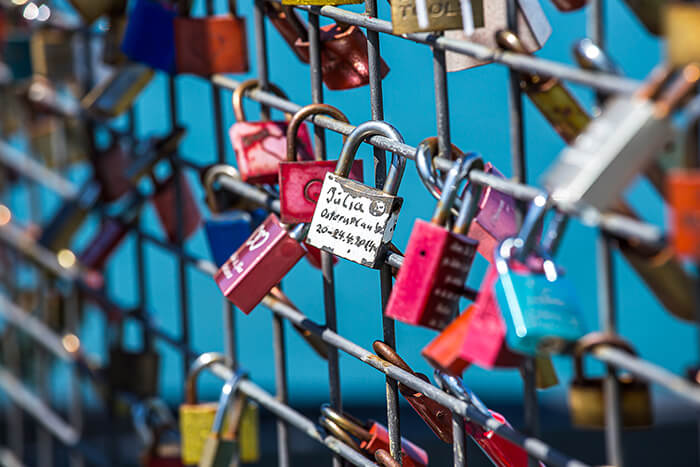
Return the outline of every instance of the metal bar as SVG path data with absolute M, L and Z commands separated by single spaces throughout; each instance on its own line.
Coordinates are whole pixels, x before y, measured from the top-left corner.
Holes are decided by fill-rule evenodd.
M 269 84 L 268 71 L 267 51 L 266 28 L 264 17 L 264 8 L 262 2 L 265 0 L 255 0 L 254 5 L 254 22 L 256 50 L 257 78 L 260 84 L 260 89 L 266 90 Z M 268 107 L 263 103 L 261 110 L 261 120 L 268 120 L 270 116 Z
M 286 354 L 286 350 L 284 330 L 284 320 L 277 315 L 272 314 L 273 342 L 273 346 L 275 366 L 275 379 L 276 399 L 280 402 L 286 405 L 288 401 Z M 277 429 L 278 466 L 283 467 L 290 465 L 288 433 L 287 426 L 285 420 L 278 418 L 276 422 Z
M 456 413 L 452 413 L 452 420 L 453 444 L 453 467 L 467 467 L 467 446 L 466 439 L 465 422 L 463 417 Z

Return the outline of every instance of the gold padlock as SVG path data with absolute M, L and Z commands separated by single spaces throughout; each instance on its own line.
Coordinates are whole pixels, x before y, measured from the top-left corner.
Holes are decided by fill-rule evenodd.
M 680 67 L 692 62 L 700 61 L 700 8 L 697 4 L 691 3 L 670 3 L 665 7 L 664 16 L 664 27 L 667 40 L 667 59 L 671 66 Z
M 239 454 L 241 463 L 257 463 L 260 459 L 260 434 L 259 407 L 254 401 L 247 400 L 244 407 L 238 430 Z
M 182 441 L 181 453 L 183 465 L 197 464 L 200 460 L 205 441 L 212 428 L 218 405 L 216 402 L 208 403 L 198 403 L 197 398 L 196 381 L 201 371 L 216 363 L 226 363 L 225 355 L 213 352 L 209 352 L 201 355 L 193 362 L 188 373 L 185 385 L 185 402 L 179 406 L 180 426 Z
M 75 78 L 73 41 L 74 35 L 73 31 L 63 29 L 46 27 L 35 30 L 31 37 L 30 44 L 31 58 L 32 66 L 34 73 L 41 75 L 53 81 L 69 81 Z
M 441 31 L 453 29 L 461 29 L 463 26 L 461 9 L 459 0 L 425 0 L 428 19 L 428 26 L 424 28 L 419 25 L 418 15 L 416 7 L 416 0 L 392 0 L 391 5 L 391 14 L 392 30 L 394 34 L 402 34 L 429 31 Z M 475 1 L 476 5 L 481 5 Z
M 83 99 L 81 103 L 83 108 L 97 117 L 106 118 L 117 117 L 128 109 L 133 103 L 140 93 L 152 79 L 154 75 L 154 71 L 146 66 L 139 64 L 128 64 L 116 69 L 111 76 L 91 90 Z
M 579 340 L 574 351 L 575 375 L 570 387 L 568 398 L 572 423 L 579 427 L 585 428 L 600 429 L 605 427 L 605 400 L 604 378 L 591 378 L 584 376 L 583 363 L 583 358 L 586 353 L 595 351 L 596 347 L 603 345 L 611 346 L 625 351 L 633 355 L 637 355 L 630 344 L 619 337 L 614 335 L 596 332 L 588 334 Z M 622 375 L 618 377 L 620 389 L 620 401 L 622 424 L 624 428 L 639 428 L 651 425 L 653 421 L 650 390 L 647 383 L 629 375 Z

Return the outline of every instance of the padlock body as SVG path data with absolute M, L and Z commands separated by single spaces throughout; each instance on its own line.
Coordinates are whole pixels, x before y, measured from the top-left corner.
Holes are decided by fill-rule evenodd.
M 248 71 L 248 55 L 246 35 L 245 18 L 229 15 L 210 16 L 201 18 L 183 17 L 177 17 L 174 23 L 176 68 L 178 73 L 190 73 L 205 77 L 218 73 L 244 73 Z
M 69 247 L 72 238 L 75 233 L 82 225 L 90 210 L 98 200 L 99 192 L 99 188 L 94 182 L 90 182 L 82 188 L 78 197 L 65 202 L 42 231 L 38 241 L 39 244 L 55 252 L 63 248 Z
M 219 437 L 211 432 L 207 437 L 204 444 L 201 457 L 199 461 L 199 467 L 229 467 L 232 459 L 238 451 L 238 444 L 235 440 Z
M 288 126 L 288 122 L 236 122 L 231 127 L 229 133 L 238 164 L 238 169 L 244 182 L 262 184 L 277 184 L 279 175 L 279 163 L 286 160 L 286 135 Z M 313 160 L 313 155 L 307 125 L 302 123 L 297 134 L 297 160 Z
M 242 463 L 256 463 L 260 461 L 260 433 L 259 408 L 257 404 L 248 400 L 245 405 L 241 418 L 238 431 L 239 456 Z
M 82 265 L 89 268 L 99 270 L 103 269 L 105 263 L 120 244 L 125 237 L 129 230 L 128 227 L 118 220 L 114 219 L 107 219 L 101 226 L 99 230 L 92 240 L 81 253 L 79 256 L 79 260 Z
M 571 144 L 587 126 L 591 119 L 579 103 L 557 79 L 552 78 L 535 87 L 525 87 L 525 91 L 539 110 L 565 142 Z
M 56 28 L 42 28 L 35 31 L 32 35 L 30 43 L 32 66 L 34 73 L 39 74 L 53 81 L 66 81 L 75 77 L 74 62 L 73 34 L 69 31 Z
M 413 0 L 391 1 L 391 11 L 392 33 L 399 34 L 439 31 L 462 28 L 462 15 L 459 0 L 426 0 L 426 6 L 428 14 L 429 23 L 427 28 L 421 28 L 419 25 L 416 10 L 416 2 Z
M 250 313 L 257 304 L 263 299 L 270 289 L 278 283 L 305 254 L 305 250 L 298 241 L 292 238 L 275 214 L 270 214 L 266 220 L 256 229 L 250 237 L 224 264 L 217 272 L 214 278 L 223 294 L 246 314 Z
M 121 67 L 109 78 L 91 90 L 81 101 L 81 106 L 96 116 L 102 118 L 113 118 L 119 116 L 131 107 L 140 93 L 150 82 L 154 75 L 153 70 L 143 65 L 133 63 Z
M 311 222 L 315 206 L 321 191 L 322 185 L 326 174 L 334 171 L 338 161 L 304 161 L 302 162 L 280 162 L 279 168 L 280 214 L 280 219 L 283 223 L 292 224 L 304 222 Z M 354 161 L 349 178 L 363 183 L 362 161 Z
M 453 233 L 438 225 L 417 218 L 414 226 L 405 253 L 403 265 L 400 269 L 385 312 L 386 316 L 413 325 L 419 325 L 440 330 L 451 322 L 456 313 L 463 288 L 476 253 L 477 242 L 463 235 Z
M 486 431 L 480 426 L 471 422 L 467 421 L 465 425 L 466 432 L 473 438 L 495 466 L 500 467 L 525 467 L 529 466 L 527 453 L 524 449 L 499 436 L 493 431 Z M 490 415 L 497 421 L 511 428 L 510 423 L 499 413 L 489 410 Z M 538 463 L 540 467 L 544 467 L 542 463 Z
M 122 148 L 120 144 L 116 144 L 97 156 L 93 163 L 94 175 L 101 186 L 101 196 L 104 201 L 111 202 L 116 200 L 128 192 L 133 186 L 126 174 L 129 164 L 129 158 Z
M 115 389 L 128 392 L 139 397 L 154 397 L 158 392 L 160 368 L 160 357 L 158 353 L 154 351 L 130 351 L 122 349 L 110 349 L 110 361 L 108 377 L 111 384 Z
M 325 177 L 306 240 L 305 242 L 322 250 L 371 268 L 377 268 L 381 266 L 387 245 L 391 241 L 403 199 L 357 182 L 328 172 Z
M 178 218 L 182 215 L 182 238 L 186 239 L 197 230 L 201 222 L 201 214 L 189 184 L 183 172 L 180 177 L 181 205 L 177 204 L 177 193 L 176 189 L 175 176 L 172 175 L 156 189 L 156 191 L 152 198 L 152 202 L 164 231 L 169 241 L 175 243 L 178 239 Z
M 548 349 L 560 349 L 563 344 L 575 341 L 585 334 L 580 312 L 572 285 L 561 275 L 551 282 L 546 275 L 516 266 L 501 274 L 493 287 L 500 310 L 504 310 L 504 315 L 507 327 L 506 340 L 509 348 L 528 355 L 535 355 Z
M 129 14 L 129 18 L 121 47 L 122 51 L 132 60 L 146 64 L 153 68 L 169 73 L 175 73 L 175 47 L 174 24 L 176 13 L 174 9 L 168 7 L 161 3 L 150 0 L 136 0 Z
M 693 259 L 700 259 L 700 170 L 672 170 L 668 177 L 667 194 L 671 208 L 670 215 L 670 222 L 673 246 L 678 254 Z
M 218 215 L 215 215 L 204 221 L 204 227 L 208 242 L 212 258 L 217 267 L 221 267 L 228 259 L 249 237 L 253 229 L 251 216 L 247 213 L 240 211 L 236 211 Z
M 372 436 L 371 440 L 361 442 L 360 448 L 365 450 L 373 455 L 377 450 L 381 449 L 389 452 L 389 436 L 387 428 L 375 421 L 371 421 L 371 426 L 368 431 Z M 401 439 L 402 465 L 408 467 L 426 467 L 428 464 L 428 455 L 424 450 L 402 437 Z
M 571 419 L 574 425 L 582 428 L 601 429 L 605 428 L 605 397 L 604 382 L 602 378 L 583 378 L 572 381 L 568 396 Z M 622 376 L 619 383 L 620 393 L 620 408 L 622 425 L 626 428 L 640 428 L 652 425 L 653 419 L 651 408 L 651 398 L 648 385 L 642 382 L 627 376 Z
M 186 465 L 197 464 L 200 460 L 205 442 L 212 428 L 218 404 L 216 403 L 201 403 L 199 404 L 182 404 L 179 408 L 179 418 L 181 438 L 182 444 L 181 449 L 182 463 Z
M 126 0 L 69 0 L 69 2 L 82 17 L 86 24 L 91 24 L 101 16 L 109 14 L 115 14 L 123 12 L 126 7 Z

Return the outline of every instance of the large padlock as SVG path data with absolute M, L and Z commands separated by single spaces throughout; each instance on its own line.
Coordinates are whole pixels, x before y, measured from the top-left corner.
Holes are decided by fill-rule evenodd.
M 125 13 L 127 0 L 67 0 L 79 14 L 86 24 L 91 24 L 100 17 L 106 15 L 112 16 Z
M 33 32 L 30 43 L 32 66 L 33 72 L 47 78 L 54 82 L 61 81 L 68 81 L 75 78 L 74 59 L 74 49 L 73 44 L 74 32 L 70 30 L 53 27 L 42 27 Z
M 200 460 L 205 441 L 212 427 L 217 409 L 217 403 L 198 403 L 196 381 L 202 371 L 214 364 L 226 364 L 226 358 L 223 354 L 209 352 L 200 355 L 191 365 L 187 375 L 185 386 L 185 402 L 179 406 L 179 419 L 182 444 L 181 448 L 182 462 L 187 465 L 197 464 Z
M 236 0 L 228 0 L 229 14 L 196 18 L 189 16 L 192 0 L 182 0 L 178 3 L 184 6 L 183 15 L 176 18 L 174 24 L 176 69 L 178 73 L 190 73 L 206 77 L 216 73 L 245 73 L 249 69 L 245 21 L 242 17 L 236 16 Z
M 619 337 L 611 334 L 599 333 L 590 333 L 582 338 L 576 346 L 574 352 L 575 376 L 571 384 L 568 395 L 571 418 L 574 425 L 585 428 L 605 428 L 605 390 L 604 378 L 592 378 L 584 376 L 583 361 L 584 355 L 589 352 L 595 353 L 597 347 L 607 345 L 624 351 L 633 355 L 637 355 L 630 344 Z M 620 400 L 619 404 L 622 426 L 626 428 L 637 428 L 650 426 L 653 422 L 650 390 L 647 383 L 630 375 L 618 376 Z
M 67 200 L 60 208 L 42 231 L 38 239 L 38 243 L 44 247 L 56 252 L 61 249 L 68 247 L 74 234 L 81 226 L 92 208 L 97 202 L 99 198 L 100 188 L 98 184 L 93 181 L 89 181 L 83 185 L 75 198 Z
M 174 8 L 164 2 L 155 0 L 135 0 L 129 14 L 129 17 L 121 46 L 121 50 L 133 61 L 144 63 L 151 67 L 171 74 L 175 72 L 175 46 L 174 23 L 177 14 Z
M 275 214 L 271 213 L 268 217 L 253 233 L 248 239 L 221 267 L 214 276 L 215 281 L 224 295 L 246 314 L 250 313 L 273 287 L 277 284 L 306 253 L 301 243 L 307 225 L 300 224 L 290 230 L 288 226 L 281 223 Z
M 678 254 L 694 260 L 700 259 L 700 170 L 682 169 L 672 170 L 669 175 L 667 183 L 667 190 L 670 207 L 669 213 L 670 227 L 672 234 L 672 244 Z
M 383 121 L 368 121 L 357 126 L 349 136 L 343 147 L 335 172 L 326 174 L 310 226 L 306 241 L 310 245 L 332 254 L 372 268 L 378 268 L 383 264 L 385 253 L 392 238 L 403 199 L 396 195 L 405 167 L 405 158 L 394 152 L 390 168 L 383 189 L 372 188 L 347 178 L 359 146 L 365 138 L 376 135 L 380 135 L 398 142 L 403 142 L 401 135 L 395 128 Z
M 131 63 L 114 70 L 112 75 L 96 86 L 82 99 L 81 104 L 83 108 L 98 118 L 115 118 L 130 108 L 140 93 L 150 82 L 155 74 L 153 70 L 143 65 Z
M 235 397 L 240 383 L 246 376 L 241 370 L 236 370 L 222 388 L 218 406 L 210 432 L 206 438 L 198 465 L 200 467 L 229 467 L 230 463 L 239 450 L 238 441 L 235 434 L 242 417 L 245 402 L 245 398 Z M 229 421 L 228 426 L 225 431 L 225 421 L 230 409 L 234 412 Z M 237 399 L 235 407 L 231 407 L 233 397 Z
M 312 161 L 297 161 L 296 138 L 299 127 L 308 116 L 321 114 L 329 116 L 349 124 L 347 117 L 337 108 L 324 104 L 310 104 L 297 111 L 289 122 L 286 139 L 287 143 L 287 160 L 279 164 L 279 181 L 280 221 L 290 224 L 311 221 L 325 175 L 335 170 L 337 161 L 316 160 Z M 350 171 L 349 178 L 363 182 L 362 161 L 355 161 Z
M 16 81 L 22 80 L 31 77 L 33 72 L 32 67 L 30 40 L 30 34 L 25 30 L 16 30 L 9 34 L 7 38 L 2 45 L 2 55 L 3 61 L 9 68 L 12 74 L 12 78 Z
M 182 462 L 179 442 L 171 436 L 177 428 L 177 424 L 168 406 L 162 399 L 151 398 L 133 405 L 131 410 L 134 427 L 145 448 L 144 452 L 140 457 L 141 464 L 145 467 L 182 467 Z
M 330 90 L 339 90 L 355 88 L 369 84 L 369 68 L 367 50 L 367 39 L 358 26 L 339 23 L 320 27 L 321 55 L 321 68 L 323 81 Z M 308 41 L 298 40 L 294 45 L 304 56 L 308 56 L 310 45 Z M 379 73 L 382 80 L 388 73 L 390 69 L 380 57 L 380 66 Z
M 181 172 L 179 175 L 179 184 L 181 205 L 177 205 L 177 191 L 176 174 L 171 174 L 165 181 L 157 183 L 154 195 L 152 198 L 152 202 L 164 231 L 169 241 L 173 243 L 178 240 L 178 220 L 181 215 L 182 222 L 182 238 L 183 240 L 194 234 L 199 227 L 202 219 L 201 214 L 185 173 Z
M 115 140 L 112 145 L 102 152 L 97 154 L 95 158 L 91 160 L 95 178 L 101 186 L 101 196 L 104 202 L 112 202 L 120 198 L 132 189 L 133 185 L 126 174 L 130 161 L 127 154 L 119 141 Z
M 551 27 L 540 5 L 538 0 L 517 0 L 517 34 L 522 41 L 524 47 L 529 53 L 540 49 L 551 35 Z M 472 35 L 467 35 L 464 31 L 456 30 L 445 31 L 445 38 L 475 42 L 493 49 L 497 48 L 496 32 L 508 28 L 508 0 L 484 0 L 483 6 L 484 27 L 477 27 Z M 485 61 L 467 55 L 446 51 L 446 68 L 448 72 L 459 71 L 490 63 L 489 59 Z
M 372 419 L 366 424 L 345 413 L 341 413 L 324 404 L 321 409 L 320 423 L 330 434 L 366 457 L 373 460 L 376 450 L 380 450 L 389 451 L 389 442 L 388 429 Z M 402 437 L 401 442 L 402 465 L 409 467 L 424 467 L 428 465 L 428 454 L 422 449 L 408 440 Z
M 269 184 L 276 184 L 278 180 L 278 166 L 280 162 L 286 160 L 287 146 L 286 135 L 288 127 L 288 122 L 271 121 L 253 122 L 246 121 L 242 99 L 245 92 L 250 89 L 260 87 L 257 80 L 252 79 L 243 82 L 235 90 L 233 94 L 233 107 L 237 122 L 232 125 L 229 132 L 230 138 L 236 157 L 242 180 L 250 183 Z M 310 138 L 306 124 L 302 124 L 297 137 L 297 146 L 298 158 L 302 160 L 313 160 Z M 285 94 L 275 86 L 271 85 L 270 90 L 279 96 L 285 98 Z
M 443 329 L 456 315 L 462 290 L 477 251 L 477 242 L 465 235 L 477 212 L 483 186 L 472 183 L 467 187 L 458 217 L 451 231 L 446 228 L 445 224 L 451 216 L 451 208 L 463 181 L 467 180 L 471 169 L 484 169 L 482 158 L 475 154 L 468 154 L 454 162 L 448 173 L 443 192 L 430 222 L 416 219 L 402 263 L 384 315 L 409 324 L 419 325 L 435 329 Z
M 160 354 L 154 349 L 145 349 L 137 351 L 128 350 L 118 346 L 110 349 L 110 355 L 108 371 L 108 380 L 112 388 L 130 393 L 139 397 L 153 397 L 158 392 L 160 369 Z

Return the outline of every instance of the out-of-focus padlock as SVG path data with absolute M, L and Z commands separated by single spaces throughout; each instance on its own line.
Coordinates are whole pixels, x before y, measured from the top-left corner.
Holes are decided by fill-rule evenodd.
M 303 50 L 295 47 L 295 41 L 308 42 L 308 31 L 306 26 L 300 18 L 293 7 L 289 6 L 284 6 L 275 1 L 264 1 L 263 4 L 265 13 L 268 17 L 273 25 L 301 62 L 305 63 L 309 63 L 309 57 L 307 48 Z
M 196 464 L 200 461 L 204 444 L 207 437 L 211 430 L 217 410 L 217 403 L 198 403 L 196 382 L 199 375 L 202 371 L 214 364 L 226 364 L 226 359 L 224 355 L 213 352 L 209 352 L 200 355 L 190 366 L 185 385 L 185 402 L 179 406 L 180 429 L 182 442 L 181 452 L 183 464 L 189 465 Z
M 378 268 L 382 265 L 388 245 L 391 241 L 403 199 L 396 196 L 405 167 L 405 158 L 395 153 L 383 189 L 372 188 L 347 178 L 359 146 L 365 138 L 376 135 L 380 135 L 398 142 L 403 142 L 400 133 L 388 123 L 380 121 L 368 121 L 357 126 L 349 136 L 343 147 L 335 172 L 326 174 L 310 226 L 306 242 L 310 245 L 338 256 L 372 268 Z
M 230 257 L 250 236 L 254 228 L 252 217 L 249 212 L 241 211 L 232 211 L 227 213 L 215 214 L 211 216 L 204 221 L 204 227 L 208 242 L 210 252 L 213 260 L 217 267 L 221 267 Z
M 183 240 L 194 234 L 199 227 L 202 219 L 201 214 L 185 173 L 181 172 L 179 176 L 179 184 L 181 205 L 177 204 L 177 190 L 176 175 L 172 174 L 164 181 L 157 184 L 154 194 L 152 198 L 152 202 L 165 233 L 169 241 L 173 243 L 178 240 L 178 220 L 181 215 L 182 223 L 182 238 Z
M 118 15 L 114 16 L 110 16 L 108 28 L 104 33 L 103 44 L 102 61 L 106 64 L 113 66 L 120 66 L 127 62 L 128 58 L 125 53 L 121 50 L 121 45 L 123 41 L 127 26 L 128 18 L 123 15 Z
M 370 459 L 374 458 L 375 451 L 380 450 L 389 451 L 389 442 L 388 429 L 372 419 L 366 424 L 345 413 L 339 413 L 328 405 L 322 405 L 320 423 L 328 433 Z M 428 455 L 425 451 L 408 440 L 401 438 L 402 465 L 409 467 L 424 467 L 428 465 Z
M 355 88 L 369 84 L 369 68 L 367 52 L 367 38 L 357 26 L 340 23 L 328 25 L 320 28 L 321 52 L 321 65 L 323 82 L 330 90 L 339 90 Z M 294 44 L 304 56 L 308 56 L 310 45 L 308 41 L 299 40 Z M 380 75 L 382 79 L 388 74 L 389 68 L 380 57 Z
M 108 380 L 112 388 L 130 393 L 139 397 L 154 397 L 158 392 L 160 369 L 160 354 L 154 349 L 145 349 L 136 351 L 124 349 L 120 344 L 110 349 L 110 355 L 108 371 Z
M 271 121 L 251 122 L 246 121 L 242 99 L 245 92 L 249 89 L 259 87 L 259 81 L 252 79 L 243 82 L 235 90 L 233 94 L 233 106 L 237 122 L 232 125 L 229 132 L 242 180 L 250 183 L 269 184 L 277 184 L 279 173 L 278 167 L 280 162 L 286 160 L 287 146 L 286 135 L 288 127 L 288 122 Z M 302 124 L 297 135 L 297 157 L 302 160 L 309 160 L 313 159 L 311 144 L 307 126 Z M 271 85 L 270 90 L 279 96 L 285 98 L 285 94 L 275 86 Z
M 65 168 L 67 164 L 66 157 L 67 147 L 63 125 L 60 119 L 52 115 L 42 115 L 31 119 L 29 123 L 29 143 L 32 151 L 43 160 L 44 164 L 49 168 L 60 169 Z
M 680 67 L 692 62 L 700 62 L 700 46 L 696 43 L 700 37 L 698 30 L 700 26 L 700 8 L 696 4 L 681 1 L 673 2 L 667 2 L 656 0 L 655 4 L 657 16 L 653 17 L 655 21 L 659 22 L 659 16 L 663 17 L 663 31 L 666 37 L 667 53 L 667 60 L 671 66 Z M 664 10 L 660 16 L 660 9 Z
M 678 254 L 691 259 L 700 260 L 700 170 L 694 169 L 676 169 L 669 174 L 667 185 L 667 190 L 670 207 L 669 216 L 673 247 Z
M 178 73 L 190 73 L 206 77 L 216 73 L 244 73 L 248 71 L 248 54 L 246 34 L 245 19 L 236 15 L 236 0 L 228 0 L 229 13 L 225 15 L 208 16 L 199 18 L 190 17 L 190 12 L 192 4 L 192 0 L 180 0 L 179 3 L 182 7 L 182 15 L 176 18 L 174 24 L 176 69 Z
M 100 192 L 100 188 L 98 184 L 91 180 L 84 184 L 75 198 L 66 201 L 42 230 L 38 240 L 39 244 L 55 252 L 61 249 L 68 247 L 74 234 L 82 225 L 90 210 L 98 201 Z
M 104 15 L 110 15 L 125 14 L 127 0 L 67 0 L 80 15 L 86 24 L 92 24 L 95 20 Z
M 145 448 L 144 452 L 140 457 L 141 464 L 145 467 L 182 467 L 180 447 L 178 440 L 172 438 L 172 432 L 177 429 L 177 423 L 165 402 L 161 399 L 151 398 L 132 406 L 131 412 L 135 429 Z
M 4 103 L 0 108 L 0 131 L 7 140 L 22 128 L 25 115 L 25 109 L 17 93 L 17 89 L 11 82 L 8 75 L 8 82 L 3 81 L 0 85 L 0 99 Z
M 215 281 L 224 295 L 246 314 L 250 313 L 273 287 L 277 284 L 306 253 L 301 243 L 306 228 L 306 224 L 300 224 L 291 229 L 280 222 L 276 215 L 271 213 L 268 217 L 253 233 L 248 239 L 221 267 L 214 276 Z
M 121 46 L 121 50 L 133 61 L 144 63 L 151 67 L 171 74 L 175 72 L 175 47 L 174 24 L 177 13 L 172 6 L 158 0 L 135 0 L 129 14 L 129 17 Z
M 141 92 L 150 82 L 154 75 L 154 71 L 146 66 L 138 64 L 127 64 L 115 70 L 111 76 L 96 86 L 82 99 L 81 104 L 85 110 L 100 118 L 111 118 L 119 116 L 130 107 Z
M 129 165 L 129 158 L 119 141 L 115 140 L 110 147 L 103 152 L 97 154 L 95 158 L 91 160 L 95 178 L 101 186 L 101 197 L 106 202 L 112 202 L 120 198 L 132 189 L 133 185 L 126 175 L 127 169 Z
M 540 5 L 538 0 L 517 0 L 517 33 L 521 40 L 525 49 L 530 53 L 540 49 L 551 35 L 551 27 Z M 452 30 L 445 32 L 445 37 L 452 39 L 465 40 L 478 43 L 493 49 L 497 48 L 496 33 L 508 27 L 507 0 L 490 0 L 483 2 L 484 27 L 477 27 L 472 35 L 466 35 L 464 31 Z M 482 65 L 491 62 L 481 60 L 465 55 L 446 51 L 446 66 L 448 72 L 460 71 Z
M 636 353 L 629 343 L 617 336 L 603 333 L 592 333 L 583 337 L 578 343 L 574 352 L 575 376 L 571 384 L 569 392 L 569 404 L 572 423 L 577 426 L 585 428 L 605 428 L 605 406 L 604 397 L 605 391 L 604 378 L 592 378 L 584 376 L 583 361 L 584 354 L 591 352 L 595 353 L 597 347 L 605 345 L 619 349 L 636 356 Z M 622 425 L 626 428 L 637 428 L 649 426 L 653 423 L 650 389 L 647 383 L 629 375 L 618 376 L 620 395 L 620 408 Z
M 39 74 L 49 79 L 54 82 L 61 81 L 68 81 L 75 78 L 74 62 L 73 31 L 65 29 L 44 27 L 38 29 L 33 32 L 30 43 L 32 66 L 34 73 Z
M 335 170 L 337 161 L 316 160 L 312 161 L 297 161 L 296 138 L 299 127 L 308 116 L 321 114 L 329 116 L 349 124 L 347 117 L 337 108 L 324 104 L 312 104 L 304 107 L 297 112 L 289 122 L 286 139 L 287 143 L 287 160 L 279 164 L 280 220 L 284 223 L 310 222 L 319 196 L 325 175 Z M 348 177 L 359 182 L 363 182 L 362 161 L 354 161 Z
M 471 169 L 483 170 L 484 166 L 481 156 L 471 153 L 454 162 L 447 176 L 443 192 L 430 222 L 416 219 L 402 263 L 384 315 L 409 324 L 424 326 L 435 329 L 442 329 L 456 316 L 462 290 L 477 251 L 477 242 L 465 235 L 477 212 L 483 186 L 471 183 L 466 190 L 459 214 L 451 231 L 444 226 L 451 216 L 451 208 L 463 181 L 467 180 Z

